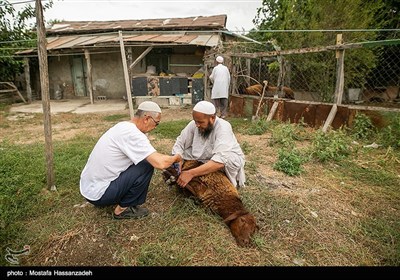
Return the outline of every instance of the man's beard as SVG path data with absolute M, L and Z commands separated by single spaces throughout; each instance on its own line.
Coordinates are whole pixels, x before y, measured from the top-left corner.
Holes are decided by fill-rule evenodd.
M 213 126 L 210 122 L 208 125 L 203 131 L 199 129 L 199 132 L 201 136 L 205 139 L 207 139 L 209 135 L 210 135 L 213 130 Z

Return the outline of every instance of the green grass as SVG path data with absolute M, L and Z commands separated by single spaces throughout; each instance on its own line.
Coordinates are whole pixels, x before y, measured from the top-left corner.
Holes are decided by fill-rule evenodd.
M 273 165 L 271 161 L 265 162 L 266 155 L 278 158 L 279 149 L 247 140 L 241 144 L 246 156 L 247 187 L 239 189 L 240 196 L 247 209 L 255 215 L 260 229 L 253 238 L 254 247 L 242 248 L 236 245 L 227 227 L 220 218 L 177 190 L 167 188 L 161 178 L 160 171 L 156 171 L 151 183 L 147 201 L 154 214 L 146 219 L 120 222 L 110 219 L 111 208 L 81 207 L 85 201 L 79 193 L 79 176 L 98 137 L 79 135 L 70 140 L 54 141 L 54 166 L 57 191 L 46 190 L 44 144 L 18 144 L 5 141 L 0 142 L 0 250 L 4 253 L 7 247 L 18 249 L 27 244 L 31 245 L 32 254 L 25 259 L 24 265 L 43 265 L 47 257 L 50 265 L 86 264 L 84 265 L 203 266 L 279 266 L 314 265 L 318 266 L 355 265 L 386 265 L 398 266 L 400 262 L 400 172 L 400 151 L 394 148 L 359 149 L 346 149 L 346 156 L 336 160 L 333 155 L 342 153 L 340 146 L 352 142 L 344 135 L 335 134 L 328 138 L 295 138 L 292 145 L 303 144 L 304 139 L 316 142 L 316 150 L 301 150 L 316 153 L 330 152 L 325 161 L 306 161 L 299 165 L 292 166 L 298 158 L 306 158 L 305 153 L 294 154 L 295 150 L 289 151 L 282 172 L 263 173 L 267 165 Z M 169 150 L 161 140 L 171 143 L 189 120 L 161 122 L 151 133 L 156 135 L 155 148 Z M 253 125 L 251 121 L 233 118 L 229 120 L 237 133 L 247 133 L 246 127 Z M 297 128 L 282 127 L 280 138 L 297 136 Z M 286 183 L 287 187 L 268 187 L 268 179 Z M 297 171 L 303 170 L 296 178 L 287 175 L 284 170 Z M 0 265 L 10 265 L 2 257 Z M 118 121 L 116 115 L 108 121 Z M 29 120 L 19 120 L 25 125 Z
M 179 135 L 181 131 L 190 121 L 191 120 L 176 120 L 178 121 L 161 122 L 157 127 L 157 128 L 152 131 L 151 130 L 151 135 L 154 135 L 160 138 L 173 139 L 175 140 L 178 135 Z
M 125 114 L 116 114 L 112 115 L 109 115 L 102 118 L 106 121 L 113 122 L 115 122 L 124 120 L 128 120 L 129 118 L 130 117 Z

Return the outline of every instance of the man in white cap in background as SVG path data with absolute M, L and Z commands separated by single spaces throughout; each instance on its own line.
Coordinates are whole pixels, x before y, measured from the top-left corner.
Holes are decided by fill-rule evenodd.
M 213 85 L 211 93 L 211 100 L 215 106 L 218 114 L 218 110 L 222 119 L 226 118 L 228 109 L 228 101 L 230 81 L 231 79 L 229 69 L 223 64 L 224 60 L 222 56 L 217 56 L 215 61 L 219 64 L 214 67 L 210 76 L 210 80 L 212 81 Z
M 186 171 L 182 171 L 177 181 L 179 187 L 184 187 L 195 177 L 211 173 L 221 169 L 224 169 L 226 175 L 235 187 L 243 187 L 245 182 L 245 174 L 244 172 L 245 158 L 244 154 L 234 134 L 230 123 L 216 116 L 216 111 L 215 107 L 211 102 L 205 101 L 200 101 L 194 106 L 192 114 L 193 119 L 181 132 L 177 138 L 172 150 L 172 154 L 181 156 L 185 160 L 197 160 L 205 163 L 198 167 Z
M 159 123 L 161 119 L 161 110 L 157 103 L 150 101 L 145 101 L 140 103 L 136 112 L 130 121 L 123 121 L 116 124 L 103 134 L 95 145 L 81 174 L 80 181 L 80 192 L 89 202 L 96 206 L 101 206 L 116 205 L 112 215 L 114 219 L 120 219 L 139 218 L 149 215 L 149 210 L 138 206 L 145 202 L 150 182 L 155 168 L 162 170 L 168 167 L 175 162 L 179 162 L 183 159 L 178 155 L 171 156 L 158 153 L 147 138 L 146 133 L 154 129 Z

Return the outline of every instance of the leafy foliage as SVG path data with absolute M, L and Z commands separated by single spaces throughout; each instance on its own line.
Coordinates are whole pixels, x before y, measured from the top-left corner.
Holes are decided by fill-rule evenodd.
M 285 148 L 283 149 L 279 149 L 278 154 L 278 160 L 273 166 L 273 168 L 286 174 L 290 176 L 293 176 L 300 175 L 303 170 L 301 166 L 304 161 L 304 159 L 301 154 L 297 149 L 289 149 Z
M 357 113 L 355 117 L 354 122 L 352 129 L 352 133 L 355 138 L 358 139 L 367 139 L 371 137 L 375 132 L 375 127 L 374 127 L 370 118 L 364 114 L 360 113 Z
M 322 132 L 322 130 L 317 130 L 315 137 L 312 141 L 312 146 L 313 150 L 312 155 L 320 161 L 325 162 L 330 160 L 339 161 L 347 157 L 351 153 L 349 143 L 351 142 L 345 131 L 340 129 L 341 130 L 332 130 L 326 133 Z
M 400 149 L 400 114 L 390 114 L 389 117 L 390 121 L 388 125 L 383 128 L 380 132 L 380 143 L 386 147 L 391 147 L 396 149 Z
M 337 32 L 311 32 L 316 30 L 364 29 L 364 32 L 346 32 L 343 37 L 344 43 L 353 42 L 372 41 L 378 38 L 385 39 L 380 33 L 366 30 L 386 27 L 397 28 L 400 21 L 393 20 L 393 11 L 396 11 L 396 3 L 379 0 L 378 1 L 348 0 L 322 1 L 313 0 L 309 1 L 284 0 L 280 1 L 270 0 L 263 0 L 263 6 L 258 9 L 257 15 L 253 22 L 259 30 L 296 30 L 296 32 L 262 32 L 252 31 L 248 36 L 260 41 L 276 41 L 276 45 L 285 50 L 309 47 L 335 45 Z M 296 56 L 284 56 L 285 61 L 299 77 L 291 77 L 290 81 L 299 81 L 296 87 L 309 92 L 318 93 L 321 101 L 332 102 L 332 93 L 335 89 L 336 69 L 335 60 L 332 56 L 334 52 L 322 52 Z M 345 88 L 359 88 L 364 86 L 368 75 L 379 63 L 379 53 L 368 49 L 346 52 Z M 301 82 L 303 77 L 312 77 L 311 79 Z
M 265 119 L 261 118 L 250 124 L 250 125 L 247 129 L 247 134 L 252 135 L 261 135 L 265 133 L 268 129 L 268 123 Z
M 35 7 L 30 3 L 26 4 L 24 8 L 17 10 L 14 5 L 7 0 L 0 0 L 0 81 L 14 81 L 14 77 L 23 71 L 23 60 L 15 57 L 15 53 L 18 51 L 36 46 L 36 34 L 31 30 L 35 27 L 27 22 L 35 17 Z M 43 6 L 43 9 L 48 9 L 54 4 L 51 0 Z

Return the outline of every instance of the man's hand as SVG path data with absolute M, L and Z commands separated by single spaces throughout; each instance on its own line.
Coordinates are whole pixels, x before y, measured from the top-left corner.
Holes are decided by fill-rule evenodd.
M 178 185 L 182 188 L 186 187 L 186 186 L 192 179 L 194 177 L 190 171 L 191 170 L 186 170 L 188 171 L 182 171 L 177 181 Z

